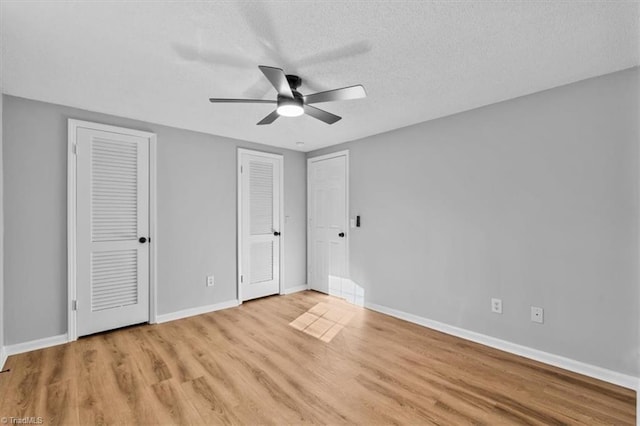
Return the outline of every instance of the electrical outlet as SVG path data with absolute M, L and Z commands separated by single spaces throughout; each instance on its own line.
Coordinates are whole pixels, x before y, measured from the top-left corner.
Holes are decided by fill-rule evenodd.
M 207 287 L 213 287 L 214 285 L 214 276 L 212 275 L 208 276 L 207 275 L 207 279 L 206 283 Z
M 544 312 L 543 308 L 539 307 L 531 306 L 531 321 L 534 322 L 539 323 L 543 323 L 544 321 Z
M 497 298 L 492 298 L 491 301 L 491 309 L 493 313 L 502 314 L 502 300 Z

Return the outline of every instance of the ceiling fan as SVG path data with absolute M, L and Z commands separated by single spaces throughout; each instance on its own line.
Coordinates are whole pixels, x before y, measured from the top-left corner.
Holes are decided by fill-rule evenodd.
M 286 75 L 282 69 L 266 66 L 258 67 L 278 92 L 277 100 L 210 98 L 210 102 L 215 103 L 265 103 L 276 104 L 276 109 L 256 124 L 264 125 L 273 123 L 279 116 L 294 117 L 306 114 L 328 124 L 333 124 L 341 119 L 341 117 L 310 105 L 317 103 L 363 98 L 367 95 L 362 85 L 357 85 L 305 95 L 297 91 L 302 82 L 301 78 L 295 75 Z

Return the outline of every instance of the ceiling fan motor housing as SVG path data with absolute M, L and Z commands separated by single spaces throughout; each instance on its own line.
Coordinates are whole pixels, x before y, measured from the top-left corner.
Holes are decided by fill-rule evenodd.
M 287 74 L 286 78 L 293 95 L 293 99 L 279 94 L 277 98 L 277 112 L 281 115 L 292 117 L 302 115 L 304 111 L 304 102 L 303 95 L 296 90 L 301 85 L 302 79 L 295 75 Z
M 287 73 L 286 78 L 288 83 L 291 89 L 294 90 L 300 87 L 302 80 L 299 76 L 288 74 Z

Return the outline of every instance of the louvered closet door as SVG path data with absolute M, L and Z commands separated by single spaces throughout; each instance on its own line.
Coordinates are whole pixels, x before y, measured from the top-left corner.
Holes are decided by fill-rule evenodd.
M 280 200 L 281 158 L 260 156 L 241 152 L 241 211 L 242 225 L 240 229 L 241 237 L 241 300 L 247 300 L 279 293 L 280 283 L 280 210 Z
M 141 237 L 149 237 L 149 142 L 146 138 L 79 127 L 77 136 L 77 331 L 79 336 L 148 321 L 149 317 L 149 243 L 140 241 Z

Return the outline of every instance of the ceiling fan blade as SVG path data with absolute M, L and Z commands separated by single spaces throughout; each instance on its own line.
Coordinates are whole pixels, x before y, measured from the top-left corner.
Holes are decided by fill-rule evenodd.
M 221 66 L 226 66 L 238 68 L 246 68 L 254 66 L 251 60 L 237 55 L 224 53 L 211 50 L 203 50 L 199 48 L 181 44 L 173 44 L 173 49 L 183 60 L 191 62 L 200 62 L 206 64 Z
M 305 92 L 306 91 L 317 92 L 326 91 L 328 87 L 320 85 L 306 78 L 301 76 L 302 78 L 302 83 L 301 87 L 303 87 Z
M 219 98 L 209 98 L 209 101 L 213 103 L 265 103 L 274 104 L 277 102 L 274 100 L 252 99 L 241 99 Z
M 265 81 L 265 79 L 261 77 L 258 77 L 255 82 L 248 88 L 242 92 L 243 95 L 249 97 L 254 97 L 263 98 L 268 92 L 272 87 L 269 82 Z
M 283 54 L 280 42 L 279 31 L 269 6 L 261 2 L 238 2 L 239 9 L 245 21 L 259 42 L 266 57 L 288 70 L 292 69 L 290 61 Z
M 317 93 L 305 96 L 304 100 L 306 104 L 319 103 L 333 101 L 338 101 L 356 99 L 367 97 L 364 87 L 360 85 L 353 86 L 337 89 Z
M 290 98 L 294 97 L 284 72 L 283 69 L 266 66 L 259 66 L 260 69 L 274 87 L 280 96 L 281 95 Z
M 305 67 L 322 63 L 331 62 L 340 60 L 353 58 L 355 56 L 370 52 L 372 45 L 372 43 L 366 40 L 361 40 L 363 41 L 353 42 L 340 47 L 328 50 L 309 56 L 300 59 L 296 61 L 296 64 L 301 67 Z
M 328 124 L 333 124 L 341 119 L 341 117 L 328 112 L 309 105 L 304 105 L 304 112 L 309 115 L 315 118 Z
M 277 110 L 275 110 L 272 112 L 264 118 L 261 121 L 256 124 L 258 125 L 264 125 L 273 123 L 279 116 L 279 113 L 278 115 Z

